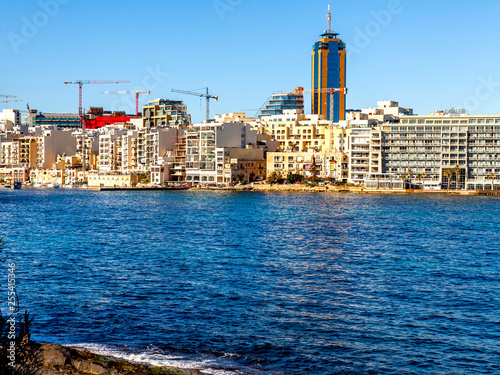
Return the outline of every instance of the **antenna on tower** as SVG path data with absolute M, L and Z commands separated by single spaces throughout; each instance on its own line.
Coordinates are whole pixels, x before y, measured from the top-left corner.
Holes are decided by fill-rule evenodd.
M 331 31 L 331 22 L 332 18 L 330 10 L 330 3 L 328 6 L 328 11 L 327 18 L 328 22 L 327 27 L 327 32 L 330 33 Z

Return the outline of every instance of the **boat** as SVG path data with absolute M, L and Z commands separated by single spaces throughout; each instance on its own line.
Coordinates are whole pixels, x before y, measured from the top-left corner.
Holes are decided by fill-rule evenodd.
M 53 186 L 55 189 L 59 189 L 60 187 L 60 185 L 56 184 Z
M 7 184 L 6 185 L 5 183 L 4 188 L 11 188 L 11 185 Z
M 21 189 L 22 187 L 22 183 L 20 182 L 14 182 L 13 187 L 15 189 Z

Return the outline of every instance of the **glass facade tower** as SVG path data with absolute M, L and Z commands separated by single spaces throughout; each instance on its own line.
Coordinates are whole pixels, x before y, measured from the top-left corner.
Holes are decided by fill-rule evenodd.
M 331 20 L 330 11 L 327 17 L 329 21 L 328 28 L 321 36 L 320 40 L 314 44 L 312 55 L 312 97 L 311 102 L 312 106 L 311 113 L 325 115 L 327 119 L 337 122 L 341 120 L 345 120 L 345 115 L 346 101 L 345 92 L 338 92 L 334 93 L 333 106 L 334 104 L 333 119 L 330 119 L 330 93 L 319 91 L 331 88 L 341 89 L 346 87 L 346 46 L 344 42 L 338 38 L 339 34 L 330 30 Z

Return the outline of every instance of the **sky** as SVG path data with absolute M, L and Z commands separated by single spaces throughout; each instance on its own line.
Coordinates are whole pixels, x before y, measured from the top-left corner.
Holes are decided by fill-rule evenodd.
M 205 100 L 198 97 L 173 93 L 171 89 L 194 90 L 208 86 L 211 93 L 219 96 L 219 101 L 210 103 L 211 115 L 245 110 L 252 116 L 274 91 L 290 91 L 299 86 L 311 88 L 311 48 L 327 26 L 326 17 L 328 0 L 252 0 L 151 0 L 144 2 L 133 0 L 0 0 L 2 19 L 0 26 L 0 94 L 17 96 L 23 102 L 0 104 L 0 108 L 26 109 L 26 105 L 43 112 L 78 113 L 78 85 L 63 85 L 65 81 L 88 80 L 129 80 L 131 83 L 84 85 L 83 90 L 83 108 L 102 107 L 106 110 L 124 110 L 135 113 L 135 97 L 131 95 L 102 95 L 101 91 L 141 89 L 152 93 L 140 97 L 140 105 L 157 98 L 183 100 L 196 123 L 205 118 Z M 332 2 L 332 27 L 347 45 L 348 56 L 347 71 L 347 108 L 356 109 L 376 106 L 377 100 L 394 100 L 420 114 L 443 109 L 464 108 L 472 114 L 500 114 L 500 23 L 497 18 L 500 11 L 499 0 L 464 1 L 432 0 L 344 0 Z M 306 113 L 310 113 L 310 98 L 306 98 Z

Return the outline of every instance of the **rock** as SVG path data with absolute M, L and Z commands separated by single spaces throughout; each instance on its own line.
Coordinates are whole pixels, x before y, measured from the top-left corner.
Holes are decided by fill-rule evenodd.
M 93 362 L 88 362 L 80 360 L 76 359 L 78 360 L 73 360 L 71 363 L 75 369 L 76 369 L 83 372 L 89 372 L 94 373 L 100 375 L 107 374 L 108 370 L 100 364 Z
M 197 375 L 204 374 L 197 370 L 174 369 L 154 368 L 149 366 L 131 363 L 121 360 L 107 359 L 89 352 L 65 347 L 55 344 L 40 344 L 32 342 L 29 344 L 32 351 L 37 354 L 36 366 L 38 367 L 37 375 L 138 375 L 176 374 Z
M 59 345 L 53 344 L 42 344 L 39 349 L 40 353 L 40 358 L 44 366 L 64 366 L 70 362 L 70 358 L 69 358 L 71 354 L 69 350 Z

